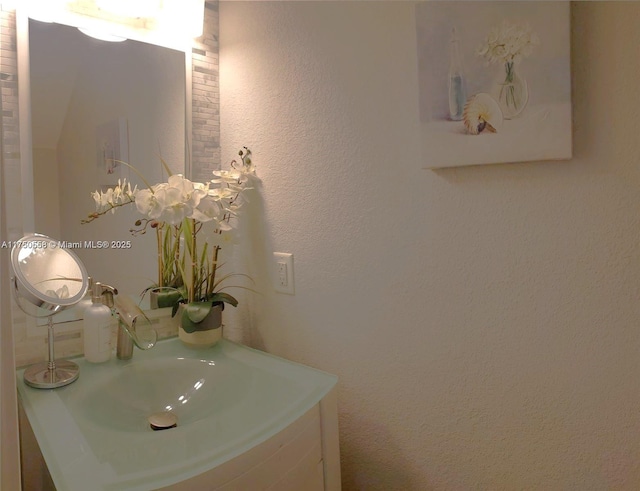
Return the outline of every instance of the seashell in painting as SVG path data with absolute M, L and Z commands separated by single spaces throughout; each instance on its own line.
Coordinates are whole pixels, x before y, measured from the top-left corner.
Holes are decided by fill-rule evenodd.
M 500 129 L 503 123 L 503 114 L 496 100 L 490 95 L 486 93 L 479 93 L 470 97 L 465 104 L 463 115 L 464 124 L 466 129 L 469 134 L 476 135 L 485 131 L 495 133 Z

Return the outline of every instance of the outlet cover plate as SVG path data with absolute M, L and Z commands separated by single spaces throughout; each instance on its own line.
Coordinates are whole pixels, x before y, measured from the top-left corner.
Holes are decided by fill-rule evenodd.
M 294 286 L 293 253 L 284 253 L 274 252 L 274 287 L 276 292 L 293 295 L 295 291 Z

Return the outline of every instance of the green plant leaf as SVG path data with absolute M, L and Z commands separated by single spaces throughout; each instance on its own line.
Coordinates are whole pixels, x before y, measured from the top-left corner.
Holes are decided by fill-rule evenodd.
M 172 176 L 173 174 L 170 168 L 164 159 L 160 156 L 159 157 L 159 158 L 165 170 L 169 176 Z
M 194 302 L 184 306 L 184 310 L 190 321 L 195 323 L 199 323 L 204 320 L 211 310 L 212 306 L 211 302 Z M 184 319 L 184 313 L 183 316 Z
M 210 302 L 194 302 L 192 303 L 183 305 L 183 310 L 181 318 L 181 326 L 185 332 L 190 333 L 200 330 L 199 324 L 204 320 L 211 311 L 212 305 Z
M 178 301 L 183 297 L 179 291 L 167 291 L 165 292 L 157 292 L 157 303 L 159 308 L 172 307 L 178 304 Z
M 223 306 L 224 308 L 224 303 L 228 303 L 234 307 L 237 307 L 238 303 L 237 299 L 231 295 L 227 293 L 223 292 L 218 292 L 208 297 L 208 301 L 212 303 L 216 303 L 223 302 Z
M 193 235 L 193 231 L 191 219 L 185 218 L 182 223 L 183 233 L 185 240 L 185 244 L 190 255 L 191 255 L 192 251 L 193 239 L 192 240 Z

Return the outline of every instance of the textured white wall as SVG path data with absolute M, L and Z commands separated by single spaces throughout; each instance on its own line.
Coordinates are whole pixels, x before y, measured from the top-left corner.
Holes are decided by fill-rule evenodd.
M 639 180 L 637 122 L 640 105 L 637 95 L 640 4 L 636 2 L 576 2 L 572 7 L 572 55 L 575 157 L 572 161 L 503 165 L 432 172 L 420 170 L 419 156 L 415 30 L 412 4 L 400 2 L 220 2 L 222 160 L 231 158 L 238 145 L 251 145 L 264 184 L 247 232 L 254 240 L 244 257 L 263 294 L 244 297 L 231 334 L 270 351 L 339 375 L 343 482 L 346 490 L 505 489 L 640 489 L 640 317 Z M 265 275 L 271 251 L 295 253 L 296 296 L 272 294 Z

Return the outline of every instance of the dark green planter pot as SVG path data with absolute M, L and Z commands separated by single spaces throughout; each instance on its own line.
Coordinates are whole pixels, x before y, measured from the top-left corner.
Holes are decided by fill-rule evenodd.
M 179 324 L 178 331 L 179 338 L 187 347 L 198 349 L 213 347 L 222 337 L 222 306 L 215 305 L 205 319 L 197 325 L 202 328 L 188 334 Z M 181 303 L 175 316 L 179 319 L 182 318 L 183 307 Z

